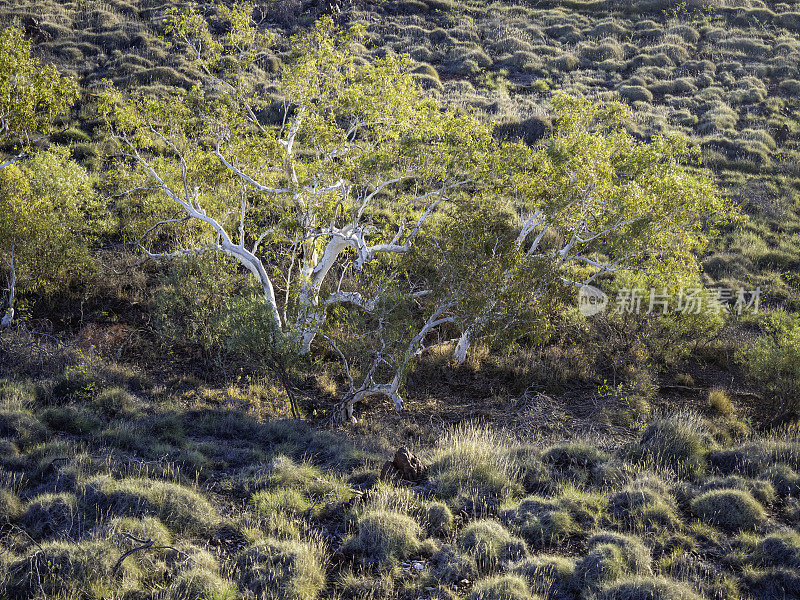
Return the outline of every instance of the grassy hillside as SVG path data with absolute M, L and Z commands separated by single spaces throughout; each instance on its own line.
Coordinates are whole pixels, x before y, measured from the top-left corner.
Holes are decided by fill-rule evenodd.
M 795 431 L 754 434 L 721 391 L 710 402 L 696 397 L 697 411 L 655 417 L 640 432 L 573 430 L 568 442 L 528 431 L 513 435 L 502 417 L 483 425 L 385 427 L 375 422 L 348 431 L 323 429 L 276 416 L 277 393 L 264 386 L 239 385 L 220 390 L 187 379 L 156 384 L 134 370 L 68 353 L 40 363 L 45 369 L 67 365 L 62 374 L 30 380 L 0 380 L 0 408 L 3 554 L 0 563 L 2 594 L 10 598 L 287 598 L 453 598 L 521 600 L 537 597 L 566 600 L 611 599 L 768 599 L 796 597 L 800 575 L 800 444 Z M 401 442 L 419 455 L 425 469 L 415 481 L 380 479 L 381 465 Z
M 418 62 L 417 75 L 427 88 L 456 104 L 470 106 L 501 124 L 497 134 L 534 141 L 547 133 L 551 121 L 546 103 L 555 89 L 601 98 L 622 98 L 633 107 L 641 136 L 666 131 L 682 131 L 702 147 L 706 165 L 714 169 L 729 192 L 746 207 L 752 218 L 742 233 L 722 240 L 705 265 L 709 281 L 733 287 L 762 285 L 766 298 L 794 309 L 798 307 L 798 233 L 797 193 L 800 183 L 798 114 L 800 94 L 800 9 L 796 3 L 732 2 L 539 2 L 527 4 L 409 0 L 397 2 L 356 2 L 343 4 L 340 23 L 365 25 L 368 33 L 364 56 L 379 56 L 388 51 L 408 53 Z M 19 23 L 37 43 L 37 51 L 49 61 L 78 76 L 86 92 L 84 102 L 55 141 L 74 145 L 74 155 L 101 170 L 105 151 L 98 122 L 89 109 L 93 91 L 105 77 L 123 86 L 143 87 L 158 95 L 174 87 L 190 87 L 198 75 L 163 36 L 163 15 L 176 3 L 147 1 L 70 2 L 7 0 L 0 2 L 0 20 Z M 288 55 L 291 37 L 323 14 L 325 5 L 289 0 L 262 5 L 263 24 L 278 34 L 274 55 L 259 65 L 267 82 Z M 263 93 L 274 98 L 276 120 L 281 99 L 267 83 Z

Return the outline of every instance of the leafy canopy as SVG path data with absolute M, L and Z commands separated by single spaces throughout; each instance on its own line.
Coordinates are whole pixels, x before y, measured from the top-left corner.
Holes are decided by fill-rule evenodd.
M 22 148 L 32 141 L 34 134 L 47 134 L 50 130 L 53 118 L 71 106 L 77 95 L 77 85 L 73 80 L 60 74 L 54 67 L 44 64 L 37 58 L 32 56 L 30 42 L 24 38 L 23 30 L 13 27 L 7 27 L 0 34 L 0 142 L 12 142 Z
M 51 292 L 58 287 L 63 287 L 83 276 L 90 267 L 89 242 L 101 232 L 96 229 L 104 217 L 104 205 L 95 192 L 92 181 L 84 168 L 68 158 L 68 152 L 64 148 L 38 152 L 24 162 L 12 165 L 0 170 L 0 267 L 7 269 L 13 252 L 18 286 L 21 291 Z
M 363 389 L 396 395 L 398 378 L 424 345 L 465 334 L 488 335 L 513 324 L 513 335 L 525 335 L 572 287 L 627 271 L 675 282 L 698 276 L 697 258 L 714 224 L 737 218 L 737 213 L 699 165 L 697 149 L 681 136 L 660 136 L 644 142 L 629 134 L 627 109 L 619 103 L 593 104 L 583 98 L 559 94 L 552 100 L 558 127 L 553 135 L 533 146 L 496 140 L 492 127 L 473 114 L 428 97 L 413 80 L 411 59 L 393 54 L 369 63 L 359 56 L 365 36 L 358 27 L 343 31 L 324 18 L 308 34 L 291 39 L 292 58 L 279 74 L 286 110 L 280 123 L 266 120 L 260 61 L 267 56 L 271 38 L 251 22 L 252 5 L 217 9 L 219 22 L 212 27 L 196 12 L 174 13 L 169 30 L 177 45 L 189 53 L 205 76 L 193 90 L 162 99 L 135 93 L 126 95 L 107 85 L 103 109 L 122 151 L 118 177 L 130 187 L 153 186 L 158 200 L 139 204 L 153 209 L 150 219 L 183 232 L 175 237 L 151 235 L 141 243 L 158 256 L 215 251 L 233 256 L 260 279 L 270 311 L 249 310 L 235 300 L 228 305 L 249 315 L 268 314 L 287 332 L 299 332 L 309 341 L 318 331 L 365 381 Z

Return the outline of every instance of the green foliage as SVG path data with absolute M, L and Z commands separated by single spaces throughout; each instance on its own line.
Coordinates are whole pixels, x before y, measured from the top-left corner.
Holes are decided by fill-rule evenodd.
M 10 141 L 20 150 L 28 146 L 37 133 L 49 133 L 53 118 L 70 106 L 76 98 L 77 86 L 71 78 L 64 77 L 53 67 L 43 63 L 31 53 L 31 43 L 24 38 L 23 30 L 15 27 L 6 27 L 0 34 L 0 116 L 0 142 Z
M 154 306 L 158 319 L 159 329 L 167 339 L 197 343 L 207 351 L 218 356 L 228 348 L 239 348 L 239 344 L 234 339 L 225 344 L 231 332 L 226 322 L 229 312 L 226 298 L 250 291 L 250 287 L 241 275 L 236 272 L 234 261 L 221 255 L 214 255 L 207 257 L 188 257 L 170 261 L 162 276 L 162 282 L 156 292 Z M 241 331 L 253 332 L 253 322 L 247 327 L 242 327 Z
M 103 202 L 94 191 L 93 183 L 86 170 L 69 159 L 66 151 L 56 149 L 37 153 L 23 163 L 10 166 L 0 170 L 0 257 L 7 279 L 14 279 L 19 292 L 29 293 L 34 292 L 50 293 L 59 290 L 65 290 L 75 281 L 84 281 L 92 267 L 90 245 L 103 230 Z
M 736 357 L 746 368 L 751 375 L 774 399 L 779 410 L 797 412 L 800 399 L 800 319 L 782 310 L 778 310 L 764 315 L 761 319 L 762 335 L 754 342 L 738 351 Z
M 573 281 L 592 280 L 608 271 L 647 270 L 663 277 L 698 273 L 694 253 L 705 246 L 708 226 L 737 217 L 737 212 L 698 166 L 698 150 L 680 135 L 658 136 L 644 143 L 628 132 L 630 117 L 621 104 L 593 104 L 578 95 L 557 94 L 552 102 L 558 124 L 553 136 L 533 146 L 496 141 L 489 126 L 472 113 L 449 107 L 425 94 L 415 82 L 411 60 L 391 54 L 367 63 L 359 55 L 366 32 L 358 25 L 344 32 L 323 18 L 306 34 L 293 38 L 292 51 L 281 72 L 280 88 L 289 108 L 280 131 L 266 127 L 259 117 L 265 105 L 258 83 L 257 62 L 273 41 L 252 23 L 252 5 L 216 10 L 221 28 L 212 27 L 196 10 L 172 13 L 166 29 L 176 45 L 189 52 L 202 77 L 198 87 L 162 99 L 105 88 L 102 110 L 116 139 L 136 160 L 120 166 L 120 181 L 156 184 L 153 221 L 176 209 L 189 220 L 166 219 L 178 232 L 177 239 L 196 252 L 217 251 L 234 256 L 258 278 L 265 302 L 253 302 L 246 290 L 227 290 L 229 319 L 221 334 L 244 357 L 272 355 L 263 342 L 283 332 L 289 340 L 304 339 L 300 351 L 305 352 L 319 329 L 347 364 L 347 372 L 399 403 L 398 389 L 429 330 L 451 322 L 468 337 L 488 336 L 499 347 L 528 334 L 533 319 L 543 322 Z M 622 59 L 621 45 L 609 41 L 585 49 L 603 59 Z M 460 58 L 461 66 L 488 67 L 492 59 L 476 49 Z M 329 272 L 339 276 L 338 299 L 324 300 L 331 289 L 323 285 Z M 422 278 L 429 294 L 414 297 L 403 281 Z M 150 249 L 170 240 L 161 234 L 143 242 Z M 367 361 L 378 352 L 381 356 L 379 372 Z M 404 223 L 419 223 L 406 241 Z M 379 335 L 362 335 L 378 322 Z M 467 30 L 462 35 L 472 43 L 480 38 Z M 560 239 L 565 248 L 549 247 Z

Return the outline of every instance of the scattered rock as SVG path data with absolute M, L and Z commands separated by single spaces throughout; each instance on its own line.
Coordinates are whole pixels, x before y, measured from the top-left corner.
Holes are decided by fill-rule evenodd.
M 410 481 L 417 481 L 424 477 L 424 468 L 419 458 L 406 448 L 402 447 L 397 450 L 392 461 L 387 461 L 383 466 L 381 472 L 381 479 L 387 480 L 394 479 L 400 479 Z

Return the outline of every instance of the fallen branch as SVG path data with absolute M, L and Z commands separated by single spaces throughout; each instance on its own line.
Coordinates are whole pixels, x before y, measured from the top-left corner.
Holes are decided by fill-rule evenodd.
M 123 532 L 122 535 L 132 540 L 140 545 L 122 554 L 112 569 L 112 574 L 116 574 L 118 570 L 122 565 L 125 559 L 136 552 L 149 549 L 154 550 L 162 550 L 167 549 L 172 550 L 187 557 L 189 560 L 194 560 L 190 555 L 172 546 L 156 546 L 154 539 L 140 539 L 127 532 Z

